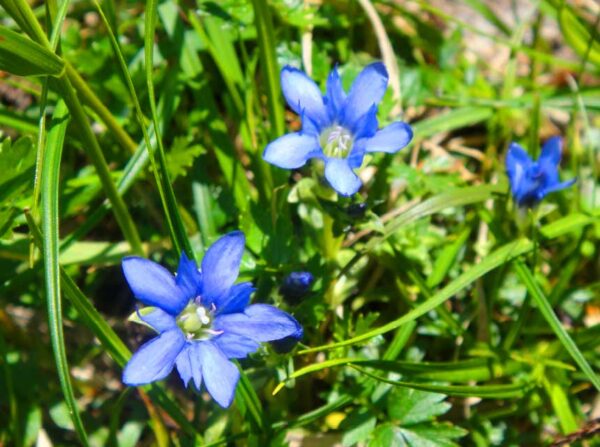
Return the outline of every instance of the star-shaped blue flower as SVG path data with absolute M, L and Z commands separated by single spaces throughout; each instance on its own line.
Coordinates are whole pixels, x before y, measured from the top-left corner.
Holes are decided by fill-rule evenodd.
M 302 71 L 289 66 L 284 67 L 281 73 L 281 82 L 283 94 L 290 108 L 302 117 L 302 132 L 287 134 L 270 143 L 265 149 L 263 156 L 264 160 L 281 168 L 292 169 L 302 167 L 310 158 L 317 158 L 325 161 L 325 177 L 333 188 L 342 195 L 347 196 L 357 193 L 362 184 L 359 178 L 353 171 L 361 166 L 365 153 L 378 152 L 394 153 L 406 146 L 412 138 L 412 128 L 404 122 L 394 122 L 378 132 L 377 105 L 382 99 L 387 88 L 388 74 L 383 63 L 373 63 L 365 68 L 356 78 L 348 94 L 344 91 L 337 69 L 333 69 L 328 77 L 326 95 L 323 96 L 318 86 Z
M 524 149 L 515 142 L 510 145 L 506 159 L 506 168 L 510 183 L 513 197 L 519 207 L 534 207 L 548 194 L 568 187 L 575 183 L 576 179 L 560 182 L 558 172 L 562 150 L 561 137 L 551 137 L 544 145 L 537 161 L 533 161 Z
M 297 339 L 302 337 L 302 328 L 292 316 L 272 306 L 264 304 L 249 305 L 250 296 L 255 289 L 250 282 L 235 284 L 246 240 L 242 232 L 236 231 L 223 236 L 208 249 L 199 271 L 196 264 L 182 253 L 176 277 L 158 264 L 140 257 L 128 257 L 123 260 L 122 267 L 127 281 L 136 298 L 148 306 L 137 313 L 140 319 L 156 331 L 159 335 L 143 345 L 132 357 L 123 372 L 123 382 L 129 385 L 140 385 L 163 379 L 176 367 L 186 387 L 191 379 L 199 391 L 203 380 L 208 391 L 218 404 L 225 408 L 231 406 L 239 376 L 238 368 L 228 359 L 243 358 L 259 349 L 259 343 L 279 340 L 291 336 Z

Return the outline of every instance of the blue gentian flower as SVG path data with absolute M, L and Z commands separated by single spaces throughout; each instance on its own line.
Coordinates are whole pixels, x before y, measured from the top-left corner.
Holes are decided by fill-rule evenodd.
M 314 280 L 313 276 L 310 272 L 300 271 L 298 272 L 292 272 L 284 278 L 279 290 L 283 296 L 291 301 L 297 301 L 308 293 Z
M 348 94 L 344 91 L 337 69 L 333 69 L 328 77 L 326 95 L 323 96 L 318 86 L 304 72 L 289 66 L 284 67 L 281 73 L 281 83 L 284 96 L 290 108 L 302 117 L 302 128 L 300 132 L 287 134 L 270 143 L 265 149 L 263 159 L 276 166 L 286 169 L 293 169 L 301 167 L 311 158 L 318 158 L 325 162 L 325 178 L 340 195 L 349 196 L 356 193 L 361 188 L 361 181 L 353 171 L 361 166 L 365 153 L 378 152 L 395 153 L 409 143 L 413 135 L 411 127 L 403 122 L 394 122 L 378 132 L 377 105 L 382 99 L 387 88 L 388 74 L 383 63 L 373 63 L 365 68 L 355 80 Z
M 242 232 L 236 231 L 223 236 L 207 250 L 199 271 L 195 262 L 182 253 L 176 277 L 158 264 L 140 257 L 128 257 L 123 260 L 122 266 L 127 281 L 136 298 L 148 306 L 138 311 L 139 318 L 157 332 L 158 336 L 146 343 L 134 354 L 124 370 L 123 383 L 130 385 L 140 385 L 163 379 L 176 367 L 186 387 L 191 379 L 199 391 L 203 380 L 208 391 L 218 404 L 226 409 L 232 402 L 239 377 L 239 370 L 229 359 L 243 358 L 259 349 L 259 343 L 277 340 L 296 335 L 302 328 L 292 316 L 272 306 L 264 304 L 249 305 L 250 296 L 255 290 L 250 282 L 235 284 L 245 244 L 245 238 Z
M 534 207 L 548 194 L 568 187 L 575 183 L 576 179 L 560 182 L 558 173 L 558 169 L 561 159 L 562 145 L 560 137 L 551 137 L 544 145 L 537 161 L 533 161 L 524 149 L 515 142 L 510 145 L 506 159 L 506 168 L 510 183 L 513 197 L 519 207 Z

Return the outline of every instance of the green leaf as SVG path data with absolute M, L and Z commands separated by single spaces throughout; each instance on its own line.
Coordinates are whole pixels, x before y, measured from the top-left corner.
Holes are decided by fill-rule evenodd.
M 588 29 L 582 22 L 582 21 L 563 0 L 558 7 L 558 20 L 562 32 L 565 39 L 569 44 L 577 53 L 580 57 L 588 59 L 597 66 L 600 67 L 600 42 L 598 42 L 598 29 L 594 30 L 591 25 Z
M 358 407 L 343 420 L 339 428 L 345 431 L 342 440 L 342 444 L 344 447 L 354 445 L 367 439 L 375 427 L 376 425 L 377 419 L 375 415 L 372 411 L 364 407 Z
M 380 382 L 410 389 L 436 393 L 443 393 L 449 395 L 463 397 L 474 397 L 495 399 L 514 398 L 520 398 L 530 386 L 528 383 L 501 385 L 482 385 L 474 386 L 452 385 L 440 385 L 424 383 L 409 382 L 392 380 L 369 373 L 364 369 L 355 365 L 350 365 L 355 369 Z
M 413 425 L 422 422 L 432 420 L 437 416 L 444 414 L 451 408 L 450 404 L 444 402 L 446 396 L 442 394 L 432 393 L 406 388 L 394 388 L 388 397 L 388 412 L 390 417 L 398 421 L 402 426 Z
M 575 343 L 569 335 L 558 319 L 542 290 L 529 269 L 520 260 L 516 260 L 514 264 L 517 274 L 527 288 L 542 315 L 546 320 L 564 347 L 578 365 L 583 373 L 599 392 L 600 390 L 600 379 L 585 358 Z
M 459 447 L 453 440 L 466 435 L 466 431 L 458 427 L 453 426 L 448 423 L 440 423 L 433 425 L 418 425 L 407 428 L 403 428 L 395 426 L 390 423 L 380 425 L 375 431 L 373 439 L 369 442 L 369 447 Z
M 35 152 L 32 140 L 28 137 L 23 137 L 12 143 L 8 137 L 0 143 L 0 171 L 2 174 L 0 177 L 0 204 L 5 204 L 9 201 L 14 199 L 21 194 L 28 188 L 32 187 L 31 179 L 33 175 L 33 170 L 35 162 Z
M 40 76 L 44 75 L 59 76 L 63 74 L 65 65 L 63 60 L 47 49 L 31 40 L 5 27 L 0 26 L 0 70 L 5 71 L 20 76 Z
M 432 273 L 428 277 L 426 284 L 429 288 L 435 287 L 441 283 L 455 262 L 461 249 L 462 249 L 472 231 L 469 227 L 461 232 L 455 240 L 446 246 L 444 248 L 440 254 L 436 258 Z
M 176 137 L 170 150 L 166 155 L 167 168 L 171 180 L 174 181 L 177 177 L 186 175 L 189 168 L 192 167 L 194 160 L 200 155 L 206 153 L 206 150 L 201 146 L 197 144 L 190 144 L 186 137 Z
M 454 426 L 449 423 L 437 423 L 435 424 L 422 424 L 410 427 L 409 429 L 401 429 L 403 435 L 409 446 L 414 447 L 459 447 L 453 440 L 467 435 L 467 431 L 459 427 Z
M 542 227 L 540 231 L 543 236 L 548 239 L 553 239 L 558 237 L 578 230 L 596 221 L 593 217 L 579 213 L 570 214 L 553 222 Z
M 453 110 L 449 112 L 437 115 L 431 118 L 425 119 L 418 122 L 413 125 L 413 130 L 416 138 L 424 138 L 429 137 L 438 133 L 451 131 L 476 124 L 486 120 L 493 116 L 493 109 L 488 107 L 464 107 Z
M 84 445 L 88 445 L 87 434 L 80 417 L 70 379 L 70 372 L 67 360 L 63 329 L 62 309 L 60 283 L 59 252 L 59 179 L 61 158 L 67 126 L 70 118 L 65 103 L 61 100 L 56 106 L 52 119 L 52 126 L 48 133 L 47 144 L 43 157 L 41 176 L 42 193 L 41 197 L 43 240 L 44 278 L 48 313 L 48 321 L 50 336 L 61 387 L 69 414 L 80 439 Z

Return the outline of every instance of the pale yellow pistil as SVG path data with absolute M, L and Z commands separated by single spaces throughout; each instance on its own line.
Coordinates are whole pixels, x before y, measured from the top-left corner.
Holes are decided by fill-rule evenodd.
M 212 334 L 214 335 L 217 332 L 210 329 L 211 321 L 210 315 L 206 308 L 192 300 L 175 320 L 188 339 L 203 339 Z
M 329 157 L 344 158 L 348 155 L 352 147 L 353 141 L 351 133 L 341 125 L 333 125 L 322 132 L 319 138 L 321 147 L 325 155 Z

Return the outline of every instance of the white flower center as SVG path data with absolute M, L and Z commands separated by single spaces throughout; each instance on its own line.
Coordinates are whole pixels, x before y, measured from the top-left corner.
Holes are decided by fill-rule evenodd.
M 191 300 L 189 303 L 179 315 L 176 319 L 177 324 L 189 340 L 194 339 L 205 339 L 212 335 L 214 335 L 215 331 L 211 330 L 211 316 L 209 312 L 205 307 L 201 305 L 195 300 Z
M 342 126 L 338 125 L 333 125 L 322 132 L 319 138 L 321 147 L 325 155 L 329 157 L 343 158 L 347 156 L 352 147 L 353 140 L 351 132 Z

